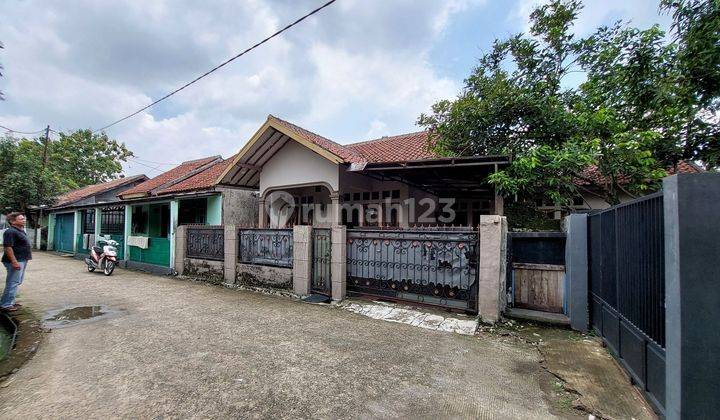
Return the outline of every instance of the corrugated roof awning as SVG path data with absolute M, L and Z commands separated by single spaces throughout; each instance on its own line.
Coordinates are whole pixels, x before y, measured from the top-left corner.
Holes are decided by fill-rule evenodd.
M 369 163 L 362 165 L 350 165 L 348 171 L 364 174 L 380 180 L 390 180 L 399 181 L 439 196 L 450 196 L 454 197 L 471 196 L 487 193 L 493 190 L 487 183 L 487 177 L 494 172 L 509 165 L 510 159 L 506 156 L 478 156 L 474 157 L 438 158 L 403 162 L 391 162 Z

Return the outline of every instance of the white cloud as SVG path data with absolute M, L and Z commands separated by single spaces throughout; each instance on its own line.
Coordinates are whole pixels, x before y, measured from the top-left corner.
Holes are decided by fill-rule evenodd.
M 486 0 L 391 0 L 343 0 L 158 106 L 108 130 L 110 135 L 126 143 L 141 160 L 126 164 L 127 173 L 158 173 L 145 165 L 168 169 L 167 164 L 217 154 L 228 156 L 238 150 L 270 113 L 288 118 L 333 139 L 356 140 L 413 130 L 416 118 L 436 100 L 455 95 L 460 83 L 438 75 L 427 55 L 457 14 L 482 6 Z M 240 51 L 319 4 L 315 1 L 255 0 L 243 2 L 220 0 L 205 5 L 191 1 L 138 1 L 101 2 L 81 0 L 68 4 L 31 0 L 5 5 L 0 21 L 0 39 L 5 45 L 0 61 L 6 68 L 0 86 L 8 100 L 0 104 L 0 122 L 21 129 L 40 129 L 49 123 L 54 129 L 97 128 L 130 113 Z
M 619 19 L 631 22 L 631 24 L 640 28 L 646 28 L 658 22 L 666 26 L 669 19 L 666 15 L 659 15 L 659 0 L 587 0 L 583 2 L 584 6 L 575 24 L 575 33 L 580 36 L 591 34 L 599 26 L 610 24 Z M 549 0 L 519 0 L 509 15 L 509 19 L 519 23 L 521 31 L 528 32 L 530 28 L 529 16 L 537 6 L 549 3 Z
M 313 90 L 316 94 L 310 100 L 311 108 L 306 120 L 313 122 L 339 118 L 353 112 L 353 108 L 359 105 L 364 109 L 372 109 L 375 115 L 383 115 L 392 116 L 391 120 L 400 121 L 407 125 L 409 119 L 412 123 L 422 111 L 426 111 L 430 105 L 440 99 L 455 95 L 460 87 L 454 81 L 438 77 L 422 56 L 391 53 L 351 54 L 344 50 L 317 43 L 310 51 L 310 56 L 316 68 Z
M 387 133 L 387 124 L 383 121 L 375 119 L 370 124 L 370 128 L 366 134 L 365 137 L 369 139 L 378 138 Z

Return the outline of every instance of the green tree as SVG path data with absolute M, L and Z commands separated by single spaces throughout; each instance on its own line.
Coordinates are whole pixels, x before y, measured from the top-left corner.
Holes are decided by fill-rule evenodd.
M 48 143 L 47 164 L 43 165 L 44 145 L 42 137 L 34 139 L 5 137 L 0 140 L 0 210 L 7 211 L 15 210 L 24 211 L 31 205 L 51 205 L 57 196 L 72 189 L 110 180 L 119 176 L 122 169 L 121 163 L 133 154 L 124 145 L 109 138 L 104 134 L 92 134 L 90 130 L 78 130 L 69 134 L 61 133 L 59 139 Z
M 59 133 L 59 138 L 49 144 L 49 165 L 50 169 L 61 175 L 66 188 L 71 189 L 97 183 L 105 182 L 118 177 L 122 171 L 122 163 L 133 155 L 124 144 L 110 138 L 105 133 L 93 134 L 89 128 L 68 133 Z
M 683 158 L 702 159 L 708 166 L 717 166 L 716 124 L 710 116 L 716 116 L 717 93 L 706 88 L 708 99 L 700 101 L 701 86 L 712 86 L 712 81 L 690 82 L 683 75 L 696 60 L 681 50 L 680 43 L 693 44 L 704 61 L 703 68 L 712 67 L 718 55 L 717 43 L 707 43 L 701 35 L 688 36 L 692 32 L 718 31 L 717 17 L 718 7 L 715 1 L 681 1 L 664 4 L 665 9 L 674 11 L 675 35 L 672 42 L 666 42 L 664 33 L 657 25 L 642 31 L 622 22 L 599 28 L 589 37 L 577 38 L 571 29 L 582 8 L 579 0 L 555 0 L 532 11 L 530 32 L 495 42 L 491 51 L 483 56 L 466 81 L 464 89 L 455 100 L 436 102 L 430 115 L 420 115 L 419 123 L 434 132 L 433 145 L 439 153 L 447 155 L 487 154 L 509 154 L 514 158 L 510 167 L 490 177 L 490 182 L 506 195 L 517 194 L 526 199 L 548 199 L 559 205 L 568 205 L 581 189 L 598 194 L 610 204 L 618 203 L 620 193 L 636 195 L 656 187 L 666 168 Z M 574 87 L 567 77 L 575 73 L 583 76 L 585 81 Z M 595 164 L 602 177 L 586 177 L 586 168 Z M 698 9 L 708 17 L 697 18 Z

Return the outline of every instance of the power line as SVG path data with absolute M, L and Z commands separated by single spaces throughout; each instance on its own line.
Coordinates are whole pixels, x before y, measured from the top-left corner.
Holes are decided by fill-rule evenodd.
M 133 162 L 127 162 L 132 164 L 133 163 L 141 165 L 151 169 L 163 173 L 161 172 L 165 172 L 163 170 L 156 167 L 153 167 L 149 165 L 143 163 L 139 161 L 135 161 Z
M 46 129 L 42 129 L 37 131 L 31 132 L 21 131 L 12 129 L 3 125 L 0 125 L 0 128 L 4 129 L 8 132 L 13 133 L 30 135 L 43 133 L 47 130 Z
M 148 160 L 139 158 L 133 155 L 127 158 L 131 159 L 141 161 L 153 164 L 163 165 L 170 166 L 176 166 L 182 164 L 178 162 L 161 162 Z
M 304 15 L 291 23 L 236 55 L 230 58 L 219 65 L 202 74 L 191 81 L 174 90 L 144 107 L 126 116 L 92 132 L 95 133 L 104 130 L 128 119 L 140 113 L 179 92 L 235 60 L 265 43 L 325 8 L 336 2 L 336 0 L 330 0 L 321 6 Z

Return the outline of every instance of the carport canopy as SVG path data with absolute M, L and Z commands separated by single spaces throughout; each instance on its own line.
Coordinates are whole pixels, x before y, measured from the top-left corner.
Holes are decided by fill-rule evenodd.
M 438 196 L 471 197 L 490 192 L 495 191 L 487 182 L 487 177 L 494 172 L 509 165 L 510 161 L 507 156 L 476 156 L 471 157 L 440 158 L 401 162 L 387 162 L 351 164 L 348 171 L 365 174 L 379 180 L 390 180 L 399 181 Z

